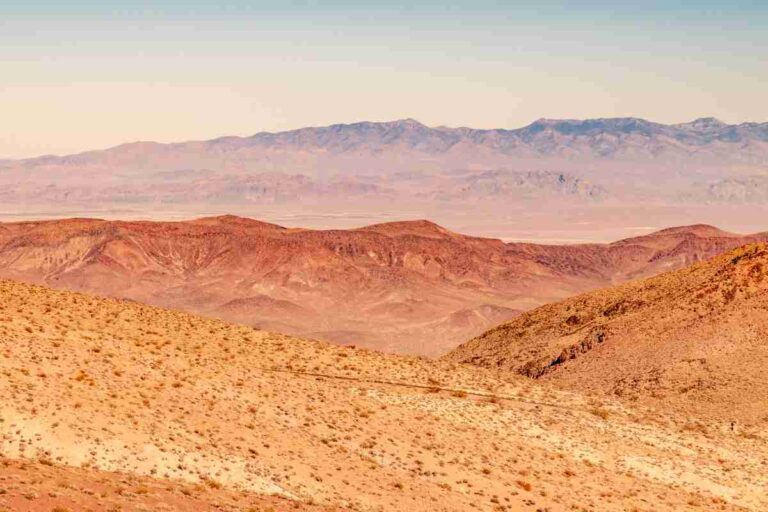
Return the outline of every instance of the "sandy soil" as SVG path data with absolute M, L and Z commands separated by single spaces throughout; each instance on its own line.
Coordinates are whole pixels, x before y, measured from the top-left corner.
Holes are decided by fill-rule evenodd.
M 456 511 L 461 510 L 559 511 L 766 510 L 766 444 L 761 437 L 740 435 L 712 422 L 706 429 L 692 428 L 688 417 L 672 411 L 629 406 L 619 401 L 559 391 L 544 383 L 465 366 L 328 345 L 122 301 L 109 300 L 4 281 L 0 286 L 0 450 L 6 459 L 37 461 L 47 468 L 118 472 L 140 479 L 155 478 L 147 486 L 200 484 L 230 492 L 280 496 L 302 505 L 311 503 L 354 510 Z M 14 487 L 12 499 L 19 499 L 14 480 L 4 480 L 0 487 Z

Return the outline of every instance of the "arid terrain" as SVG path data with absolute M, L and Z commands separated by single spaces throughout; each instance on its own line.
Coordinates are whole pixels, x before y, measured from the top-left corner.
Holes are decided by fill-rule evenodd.
M 535 309 L 464 344 L 446 356 L 447 361 L 471 363 L 500 370 L 508 370 L 544 381 L 555 382 L 570 390 L 614 396 L 660 407 L 672 407 L 692 415 L 757 426 L 764 430 L 768 424 L 768 378 L 764 370 L 768 361 L 768 245 L 754 244 L 738 248 L 719 257 L 659 276 L 589 293 Z
M 455 2 L 369 1 L 33 1 L 0 1 L 0 501 L 0 512 L 768 512 L 768 15 L 768 1 L 613 2 L 460 0 Z
M 181 222 L 129 222 L 83 219 L 37 222 L 0 223 L 0 277 L 9 278 L 185 310 L 266 329 L 394 352 L 433 356 L 443 354 L 462 342 L 533 307 L 581 292 L 689 265 L 745 243 L 768 240 L 768 234 L 738 235 L 701 225 L 669 229 L 608 244 L 585 244 L 564 246 L 511 243 L 453 233 L 429 221 L 394 222 L 347 230 L 313 230 L 288 228 L 244 218 L 225 216 Z
M 654 409 L 603 395 L 590 396 L 556 389 L 544 381 L 451 362 L 391 355 L 309 341 L 120 300 L 107 299 L 8 281 L 0 282 L 0 452 L 6 460 L 0 468 L 0 506 L 8 510 L 236 510 L 284 510 L 288 499 L 300 510 L 362 510 L 462 511 L 466 510 L 561 511 L 766 510 L 767 452 L 764 429 L 732 429 L 714 416 L 701 425 L 674 408 Z

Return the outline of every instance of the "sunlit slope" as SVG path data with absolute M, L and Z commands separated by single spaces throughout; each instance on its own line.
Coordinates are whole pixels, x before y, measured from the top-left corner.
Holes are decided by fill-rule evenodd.
M 558 382 L 573 390 L 605 393 L 664 407 L 672 407 L 711 418 L 765 426 L 768 421 L 768 342 L 768 245 L 756 244 L 736 249 L 726 254 L 690 267 L 651 278 L 589 293 L 533 310 L 466 343 L 444 359 L 512 371 L 531 377 Z

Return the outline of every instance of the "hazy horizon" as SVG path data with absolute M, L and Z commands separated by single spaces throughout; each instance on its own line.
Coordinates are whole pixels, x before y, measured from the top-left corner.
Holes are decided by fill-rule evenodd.
M 80 1 L 66 3 L 34 0 L 21 4 L 0 6 L 0 54 L 4 62 L 4 82 L 0 90 L 0 108 L 11 122 L 0 129 L 0 158 L 19 158 L 50 154 L 66 154 L 139 140 L 175 142 L 342 123 L 414 118 L 430 126 L 469 126 L 477 128 L 517 128 L 540 118 L 575 118 L 638 117 L 668 124 L 712 116 L 731 124 L 768 119 L 768 105 L 761 99 L 768 74 L 766 62 L 768 8 L 755 2 L 646 2 L 641 5 L 616 5 L 601 1 L 524 3 L 511 6 L 492 1 L 460 2 L 448 8 L 430 1 L 414 7 L 398 2 L 383 4 L 342 2 L 232 2 L 226 7 L 168 0 L 154 2 Z

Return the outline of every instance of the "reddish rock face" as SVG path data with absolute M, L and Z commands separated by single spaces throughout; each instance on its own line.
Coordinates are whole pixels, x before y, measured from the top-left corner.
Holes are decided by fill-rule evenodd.
M 738 236 L 706 226 L 677 228 L 610 244 L 559 246 L 510 243 L 456 234 L 428 221 L 396 222 L 349 230 L 315 230 L 291 229 L 250 219 L 226 216 L 182 222 L 127 222 L 84 219 L 0 224 L 0 276 L 187 310 L 268 329 L 399 352 L 438 355 L 486 329 L 532 307 L 580 292 L 686 265 L 748 242 L 767 239 L 766 235 Z

